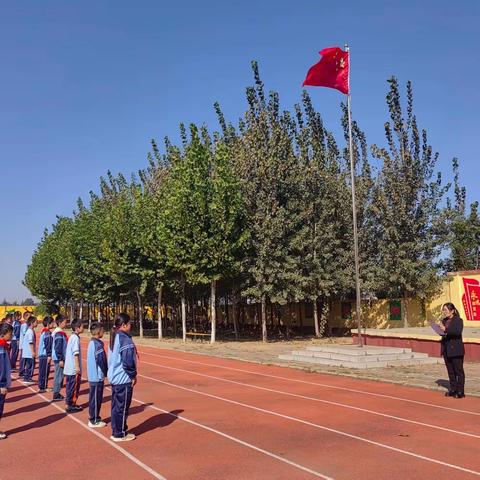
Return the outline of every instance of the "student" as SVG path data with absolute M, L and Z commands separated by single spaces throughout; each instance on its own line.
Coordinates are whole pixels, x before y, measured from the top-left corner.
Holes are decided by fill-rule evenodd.
M 13 330 L 12 326 L 7 323 L 0 324 L 0 420 L 3 415 L 4 406 L 7 392 L 11 385 L 11 364 L 9 354 L 8 342 L 11 341 Z M 8 437 L 4 432 L 0 432 L 0 441 Z
M 24 369 L 23 382 L 28 386 L 35 384 L 33 381 L 33 374 L 35 365 L 36 351 L 36 338 L 34 329 L 36 328 L 37 324 L 37 318 L 31 315 L 27 321 L 27 330 L 24 335 L 22 349 L 22 357 L 24 360 Z
M 83 324 L 81 319 L 74 319 L 71 324 L 72 334 L 68 341 L 65 359 L 64 373 L 66 378 L 66 391 L 65 400 L 67 413 L 73 413 L 83 410 L 77 403 L 80 388 L 81 380 L 82 363 L 81 360 L 81 348 L 79 335 L 83 332 Z
M 55 327 L 55 322 L 53 318 L 47 315 L 43 320 L 43 327 L 40 337 L 38 355 L 39 362 L 38 375 L 38 386 L 39 388 L 38 393 L 44 393 L 47 391 L 48 377 L 49 379 L 52 351 L 52 336 L 51 332 Z
M 99 322 L 93 322 L 90 329 L 92 338 L 89 344 L 87 352 L 87 373 L 89 384 L 89 419 L 88 426 L 91 428 L 98 428 L 105 427 L 106 423 L 101 420 L 100 411 L 103 398 L 104 380 L 107 375 L 108 365 L 103 341 L 101 339 L 104 334 L 104 326 Z
M 439 326 L 444 332 L 441 341 L 441 351 L 447 370 L 449 378 L 449 389 L 444 396 L 454 397 L 458 399 L 464 398 L 465 375 L 463 366 L 464 360 L 465 350 L 462 337 L 463 327 L 463 321 L 460 317 L 457 308 L 451 303 L 445 303 L 442 308 L 442 313 L 444 317 Z
M 29 317 L 30 317 L 30 313 L 28 312 L 24 312 L 23 315 L 23 322 L 21 323 L 19 339 L 19 351 L 20 361 L 19 378 L 23 378 L 25 371 L 25 362 L 23 358 L 22 352 L 23 348 L 23 342 L 24 336 L 28 328 L 27 322 Z
M 16 371 L 17 361 L 18 361 L 19 347 L 20 332 L 21 324 L 21 314 L 19 311 L 15 311 L 14 317 L 12 325 L 13 329 L 11 341 L 11 348 L 10 352 L 11 368 L 12 371 Z
M 67 319 L 60 314 L 56 318 L 56 322 L 57 326 L 52 333 L 52 341 L 53 345 L 52 350 L 52 358 L 55 366 L 54 377 L 53 395 L 52 402 L 64 400 L 64 396 L 60 394 L 60 391 L 63 386 L 64 376 L 64 364 L 68 338 L 64 330 L 67 324 Z
M 133 392 L 133 388 L 137 382 L 136 349 L 131 337 L 129 333 L 131 329 L 131 321 L 129 315 L 125 313 L 121 313 L 115 318 L 115 322 L 110 337 L 110 348 L 112 352 L 109 359 L 108 376 L 112 389 L 111 412 L 112 435 L 110 438 L 116 442 L 130 441 L 135 439 L 135 435 L 131 433 L 127 433 L 127 420 Z

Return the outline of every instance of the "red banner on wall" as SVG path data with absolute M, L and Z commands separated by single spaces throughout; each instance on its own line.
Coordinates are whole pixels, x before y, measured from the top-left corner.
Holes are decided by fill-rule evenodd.
M 464 289 L 464 293 L 462 297 L 462 301 L 466 317 L 467 320 L 474 321 L 480 321 L 480 284 L 478 280 L 466 278 L 463 278 Z

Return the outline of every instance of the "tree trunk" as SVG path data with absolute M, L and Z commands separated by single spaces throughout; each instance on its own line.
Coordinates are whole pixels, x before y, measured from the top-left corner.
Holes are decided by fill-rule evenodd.
M 163 321 L 162 316 L 162 312 L 161 308 L 162 300 L 163 284 L 160 284 L 158 290 L 157 307 L 158 311 L 157 316 L 158 314 L 158 339 L 163 339 L 163 327 L 162 323 Z
M 266 308 L 266 299 L 264 294 L 261 298 L 261 312 L 262 332 L 262 340 L 263 342 L 267 342 L 267 329 Z
M 214 279 L 211 283 L 211 344 L 215 343 L 216 337 L 216 282 Z
M 313 302 L 313 312 L 315 331 L 315 335 L 318 339 L 320 336 L 320 330 L 318 314 L 318 303 L 316 297 L 315 300 Z
M 236 292 L 233 293 L 232 306 L 233 328 L 234 330 L 235 340 L 238 340 L 238 331 L 237 312 L 237 297 Z
M 406 292 L 403 297 L 402 306 L 403 328 L 408 328 L 407 309 L 407 297 Z
M 143 307 L 142 298 L 139 292 L 137 290 L 136 295 L 137 293 L 138 307 L 139 329 L 139 333 L 141 339 L 144 335 L 143 328 Z
M 83 320 L 83 309 L 84 303 L 82 299 L 80 302 L 79 316 L 80 320 Z
M 75 304 L 74 300 L 71 300 L 70 307 L 70 322 L 72 322 L 75 317 Z
M 182 284 L 181 308 L 182 326 L 182 336 L 183 342 L 186 342 L 186 309 L 185 288 L 185 281 L 183 281 Z

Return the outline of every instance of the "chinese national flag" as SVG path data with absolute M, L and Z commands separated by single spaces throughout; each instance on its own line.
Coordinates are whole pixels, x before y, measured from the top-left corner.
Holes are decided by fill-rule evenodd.
M 314 65 L 310 68 L 304 81 L 303 86 L 307 85 L 314 86 L 322 86 L 336 89 L 345 94 L 349 94 L 349 53 L 337 47 L 330 47 L 320 51 L 321 58 L 319 62 Z

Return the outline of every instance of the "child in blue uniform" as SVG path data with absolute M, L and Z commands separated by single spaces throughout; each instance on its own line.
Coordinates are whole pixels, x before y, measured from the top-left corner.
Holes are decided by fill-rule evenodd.
M 24 370 L 23 381 L 27 386 L 34 385 L 33 378 L 33 374 L 35 365 L 36 351 L 36 340 L 35 329 L 37 325 L 37 320 L 35 316 L 30 316 L 27 322 L 27 329 L 25 333 L 23 338 L 22 353 L 22 357 L 24 360 Z
M 3 414 L 4 407 L 7 391 L 11 384 L 11 364 L 9 354 L 8 342 L 11 341 L 13 329 L 8 323 L 0 324 L 0 420 Z M 6 434 L 0 431 L 0 440 L 7 438 Z
M 25 369 L 25 362 L 22 354 L 23 348 L 23 342 L 24 336 L 28 328 L 28 324 L 27 323 L 31 313 L 25 312 L 23 314 L 23 322 L 21 323 L 19 339 L 19 346 L 20 366 L 18 378 L 22 378 L 24 377 Z
M 21 314 L 19 311 L 15 311 L 14 318 L 12 324 L 13 329 L 11 341 L 10 360 L 11 358 L 11 370 L 16 371 L 19 349 L 20 332 L 21 324 L 20 319 L 21 321 Z
M 125 313 L 121 313 L 115 318 L 115 323 L 110 336 L 110 348 L 112 352 L 109 359 L 108 376 L 112 389 L 111 412 L 112 435 L 110 439 L 116 442 L 130 441 L 135 439 L 135 435 L 128 432 L 127 420 L 133 392 L 133 388 L 137 382 L 136 348 L 129 333 L 131 329 L 131 321 L 129 315 Z
M 81 348 L 79 335 L 83 332 L 83 322 L 79 319 L 74 319 L 71 324 L 72 332 L 73 332 L 68 341 L 65 357 L 64 373 L 66 378 L 66 391 L 65 400 L 67 413 L 73 413 L 83 410 L 77 403 L 80 388 L 82 367 L 81 356 Z
M 54 374 L 53 399 L 54 402 L 64 400 L 64 396 L 60 394 L 60 391 L 63 386 L 64 376 L 64 364 L 68 338 L 64 330 L 67 324 L 67 319 L 60 314 L 56 318 L 57 327 L 52 334 L 53 345 L 52 352 L 52 357 L 55 369 Z
M 104 330 L 103 325 L 99 322 L 93 322 L 90 329 L 92 337 L 87 350 L 87 373 L 89 384 L 89 419 L 88 426 L 91 428 L 98 428 L 105 427 L 106 423 L 101 420 L 100 411 L 103 398 L 104 380 L 107 374 L 108 367 L 104 344 L 101 339 L 104 334 Z
M 40 336 L 38 354 L 39 363 L 38 374 L 38 386 L 39 388 L 38 393 L 44 393 L 47 391 L 48 377 L 49 379 L 52 351 L 52 336 L 51 332 L 55 327 L 55 322 L 52 317 L 46 316 L 43 321 L 43 328 Z

